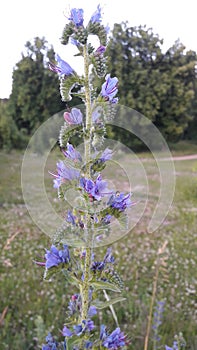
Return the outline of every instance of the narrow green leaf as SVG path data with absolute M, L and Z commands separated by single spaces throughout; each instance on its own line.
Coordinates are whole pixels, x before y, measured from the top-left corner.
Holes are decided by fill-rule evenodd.
M 117 286 L 111 283 L 103 281 L 93 281 L 95 282 L 91 282 L 91 284 L 95 291 L 103 289 L 110 290 L 115 292 L 119 292 L 120 293 L 121 291 Z
M 122 297 L 117 297 L 108 301 L 104 301 L 96 300 L 93 301 L 92 304 L 93 305 L 97 308 L 99 309 L 103 309 L 107 307 L 109 307 L 109 306 L 122 301 L 126 300 L 126 298 Z

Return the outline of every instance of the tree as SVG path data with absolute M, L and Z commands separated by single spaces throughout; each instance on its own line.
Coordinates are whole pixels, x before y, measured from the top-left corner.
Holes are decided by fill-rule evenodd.
M 59 97 L 59 86 L 58 77 L 47 68 L 47 60 L 54 60 L 54 51 L 51 45 L 50 47 L 45 39 L 36 37 L 33 43 L 27 42 L 25 46 L 26 52 L 22 54 L 22 59 L 17 63 L 13 73 L 13 80 L 12 91 L 9 102 L 9 111 L 19 130 L 24 134 L 31 135 L 41 123 L 57 112 L 66 107 Z
M 178 40 L 166 53 L 162 51 L 163 40 L 153 33 L 152 29 L 147 29 L 146 26 L 132 27 L 128 28 L 126 23 L 114 24 L 114 27 L 108 49 L 108 54 L 110 58 L 108 64 L 113 76 L 117 76 L 119 80 L 119 91 L 120 103 L 136 110 L 152 121 L 161 131 L 167 140 L 176 140 L 183 135 L 184 131 L 188 126 L 189 121 L 192 119 L 192 114 L 191 105 L 194 98 L 194 88 L 196 57 L 196 53 L 192 51 L 185 52 L 185 48 Z

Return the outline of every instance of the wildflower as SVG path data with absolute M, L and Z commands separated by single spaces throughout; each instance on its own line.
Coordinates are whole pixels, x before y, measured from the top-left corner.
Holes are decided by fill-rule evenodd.
M 58 345 L 57 342 L 56 342 L 51 334 L 52 333 L 48 333 L 48 336 L 47 334 L 46 340 L 47 344 L 43 344 L 42 346 L 42 350 L 56 350 L 58 349 L 57 346 Z
M 124 193 L 121 193 L 117 194 L 112 194 L 112 195 L 109 200 L 107 204 L 111 207 L 117 209 L 121 211 L 123 211 L 129 207 L 131 205 L 130 194 L 124 195 Z
M 66 221 L 72 224 L 72 225 L 76 225 L 76 216 L 74 216 L 72 212 L 69 210 L 68 210 L 67 214 Z
M 55 177 L 54 181 L 53 179 L 54 184 L 53 188 L 58 188 L 66 181 L 71 181 L 78 178 L 80 174 L 81 173 L 77 170 L 73 168 L 66 166 L 63 161 L 59 161 L 57 164 L 57 174 L 49 173 Z
M 112 153 L 113 151 L 108 148 L 106 148 L 103 152 L 100 157 L 100 160 L 103 162 L 105 162 L 111 159 L 112 155 Z
M 63 154 L 68 158 L 75 161 L 82 161 L 82 158 L 79 152 L 75 150 L 73 146 L 72 145 L 72 144 L 67 143 L 67 150 L 62 152 L 64 153 Z
M 90 317 L 90 318 L 97 314 L 97 312 L 96 307 L 92 305 L 92 306 L 89 307 L 88 313 L 88 317 Z
M 93 344 L 92 342 L 88 340 L 89 341 L 86 341 L 84 345 L 85 345 L 85 349 L 91 349 Z
M 65 325 L 62 331 L 62 335 L 66 337 L 70 337 L 74 334 L 69 330 L 69 327 L 68 329 Z
M 100 45 L 96 50 L 94 54 L 95 56 L 99 56 L 103 55 L 106 50 L 106 47 L 102 45 Z
M 105 325 L 101 325 L 100 330 L 100 340 L 104 340 L 108 335 L 107 331 L 106 330 L 106 326 Z
M 48 269 L 54 266 L 57 266 L 62 263 L 69 263 L 70 259 L 70 256 L 69 251 L 67 245 L 64 245 L 63 248 L 65 249 L 61 250 L 58 250 L 53 244 L 50 249 L 51 250 L 46 250 L 45 259 L 46 259 L 46 263 L 45 265 L 47 269 Z
M 94 323 L 92 320 L 88 319 L 87 321 L 85 320 L 82 321 L 82 324 L 81 324 L 74 326 L 73 327 L 76 335 L 80 336 L 81 334 L 86 332 L 86 331 L 90 332 L 91 331 L 95 328 Z
M 105 267 L 106 264 L 110 263 L 114 263 L 114 259 L 115 260 L 111 253 L 111 248 L 109 248 L 108 247 L 107 252 L 104 257 L 103 261 L 98 262 L 96 261 L 93 262 L 91 268 L 91 270 L 95 272 L 98 271 L 102 271 Z
M 109 101 L 113 103 L 115 103 L 114 100 L 114 96 L 117 94 L 118 90 L 117 86 L 118 80 L 116 77 L 112 78 L 111 79 L 110 74 L 107 74 L 106 79 L 105 77 L 106 82 L 102 85 L 101 96 L 102 96 L 106 99 L 105 100 Z
M 173 345 L 174 346 L 170 347 L 166 345 L 165 344 L 165 349 L 168 350 L 179 350 L 178 342 L 176 340 L 175 342 L 174 340 Z
M 101 12 L 101 6 L 99 5 L 98 4 L 97 9 L 93 14 L 91 17 L 90 22 L 93 23 L 100 23 L 102 19 Z
M 57 53 L 56 56 L 57 65 L 54 64 L 50 62 L 49 65 L 50 70 L 56 73 L 58 73 L 59 76 L 64 78 L 66 75 L 66 77 L 70 76 L 74 74 L 74 71 L 68 63 L 61 59 L 59 55 Z
M 125 341 L 125 337 L 123 332 L 121 332 L 120 328 L 116 328 L 112 333 L 105 338 L 102 344 L 106 348 L 115 350 L 126 345 Z
M 68 19 L 74 23 L 74 25 L 78 27 L 83 25 L 84 18 L 83 17 L 84 13 L 83 9 L 78 9 L 75 8 L 71 9 L 70 13 L 70 17 Z
M 106 188 L 107 184 L 107 182 L 102 180 L 102 178 L 100 174 L 95 181 L 91 180 L 92 179 L 81 178 L 80 181 L 80 185 L 90 196 L 99 201 L 104 196 L 108 193 Z
M 72 125 L 81 124 L 83 120 L 83 116 L 80 110 L 81 109 L 73 108 L 72 108 L 71 112 L 65 112 L 64 114 L 64 118 L 66 122 L 70 125 Z

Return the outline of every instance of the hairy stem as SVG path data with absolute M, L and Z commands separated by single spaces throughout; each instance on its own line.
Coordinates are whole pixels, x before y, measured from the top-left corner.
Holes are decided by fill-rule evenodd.
M 85 147 L 85 156 L 86 172 L 86 176 L 90 178 L 91 174 L 90 173 L 90 167 L 89 163 L 91 158 L 91 128 L 92 124 L 91 107 L 91 94 L 90 90 L 89 71 L 89 58 L 86 45 L 84 45 L 84 49 L 83 53 L 84 61 L 85 91 L 86 109 L 86 131 L 84 139 Z M 87 212 L 87 218 L 86 241 L 87 245 L 86 250 L 84 270 L 84 277 L 83 284 L 81 289 L 82 305 L 82 310 L 81 319 L 83 320 L 87 319 L 88 312 L 89 296 L 89 280 L 90 274 L 91 258 L 91 254 L 90 241 L 91 239 L 89 231 L 88 233 L 89 221 L 89 216 Z

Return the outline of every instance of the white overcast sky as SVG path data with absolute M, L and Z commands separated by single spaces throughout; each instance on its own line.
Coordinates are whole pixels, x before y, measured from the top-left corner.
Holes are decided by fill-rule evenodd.
M 48 42 L 54 46 L 55 51 L 59 53 L 73 68 L 77 69 L 79 65 L 77 58 L 73 58 L 73 54 L 72 47 L 68 47 L 61 44 L 59 39 L 65 24 L 66 19 L 64 15 L 66 9 L 75 7 L 84 9 L 85 14 L 85 18 L 89 19 L 99 3 L 103 4 L 104 18 L 103 23 L 109 24 L 112 29 L 114 22 L 120 23 L 127 20 L 131 26 L 146 25 L 152 28 L 154 33 L 159 35 L 159 37 L 164 39 L 165 49 L 169 48 L 178 38 L 185 45 L 187 50 L 191 49 L 197 52 L 197 33 L 196 29 L 197 23 L 197 1 L 195 0 L 136 0 L 103 0 L 99 2 L 99 0 L 38 0 L 7 0 L 1 2 L 0 15 L 0 43 L 1 47 L 0 58 L 0 98 L 5 98 L 10 96 L 12 85 L 12 72 L 15 65 L 21 58 L 21 53 L 24 49 L 25 42 L 32 39 L 37 36 L 41 37 L 44 36 Z

